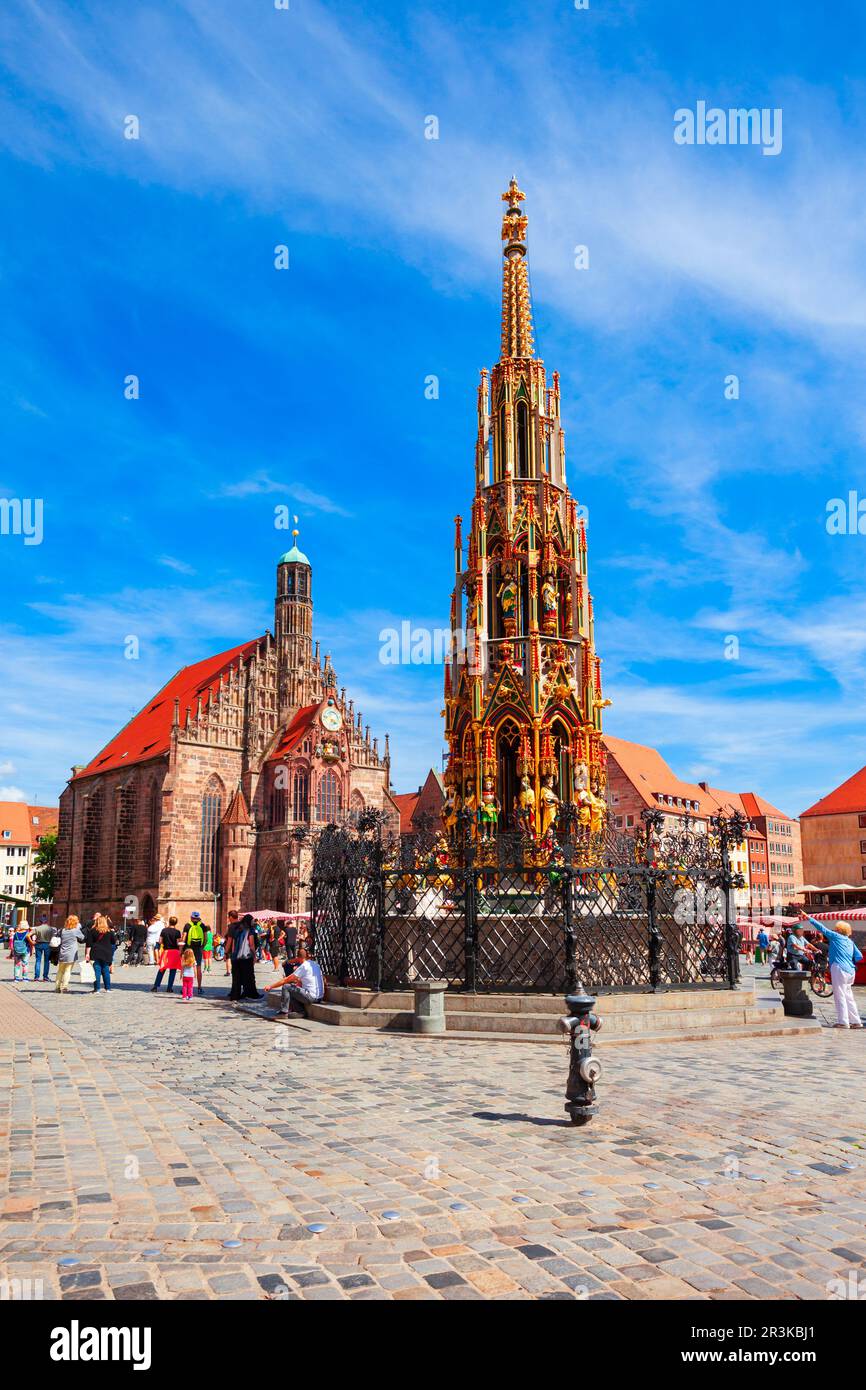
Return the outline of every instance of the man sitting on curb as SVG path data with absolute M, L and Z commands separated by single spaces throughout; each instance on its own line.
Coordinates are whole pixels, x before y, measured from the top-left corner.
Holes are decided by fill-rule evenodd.
M 293 971 L 280 980 L 264 987 L 266 992 L 281 988 L 281 1007 L 279 1012 L 283 1016 L 289 1016 L 292 1012 L 292 1001 L 296 1001 L 301 1015 L 306 1016 L 306 1003 L 320 1001 L 324 994 L 324 982 L 319 965 L 309 957 L 307 950 L 303 947 L 299 947 Z

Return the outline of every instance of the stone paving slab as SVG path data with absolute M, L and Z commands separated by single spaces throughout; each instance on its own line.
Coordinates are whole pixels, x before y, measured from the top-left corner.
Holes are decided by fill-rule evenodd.
M 150 994 L 151 970 L 116 968 L 110 995 L 95 995 L 75 982 L 70 997 L 32 983 L 17 986 L 0 1025 L 0 1278 L 26 1280 L 46 1298 L 354 1299 L 695 1298 L 822 1298 L 853 1269 L 866 1284 L 866 1103 L 860 1100 L 864 1035 L 826 1030 L 802 1042 L 746 1040 L 617 1050 L 606 1058 L 600 1113 L 585 1130 L 570 1127 L 562 1113 L 567 1052 L 512 1043 L 438 1044 L 299 1023 L 288 1027 L 229 1007 L 222 975 L 208 981 L 205 999 Z

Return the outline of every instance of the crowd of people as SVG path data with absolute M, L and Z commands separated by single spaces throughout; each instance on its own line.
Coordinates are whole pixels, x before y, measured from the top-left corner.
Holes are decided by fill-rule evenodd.
M 131 966 L 149 965 L 157 968 L 151 992 L 159 993 L 165 979 L 167 993 L 174 994 L 176 978 L 180 976 L 180 997 L 184 1002 L 203 995 L 203 975 L 212 972 L 214 960 L 224 964 L 224 975 L 232 978 L 227 998 L 234 1004 L 263 998 L 255 978 L 255 964 L 266 961 L 280 977 L 265 987 L 266 993 L 281 989 L 281 1013 L 304 1012 L 306 1004 L 324 998 L 324 982 L 319 966 L 312 957 L 306 924 L 297 927 L 274 919 L 260 922 L 251 915 L 230 911 L 224 936 L 219 934 L 194 910 L 182 926 L 176 916 L 133 920 L 116 929 L 106 915 L 98 914 L 85 924 L 72 914 L 57 928 L 44 917 L 33 927 L 23 919 L 10 929 L 7 940 L 15 984 L 29 981 L 31 968 L 34 982 L 51 983 L 50 967 L 55 966 L 54 986 L 57 993 L 69 994 L 72 969 L 78 962 L 81 982 L 95 994 L 110 992 L 118 950 L 124 949 L 120 964 Z

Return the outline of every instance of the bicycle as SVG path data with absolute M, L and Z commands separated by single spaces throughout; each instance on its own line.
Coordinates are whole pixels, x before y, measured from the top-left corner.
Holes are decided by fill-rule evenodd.
M 833 994 L 833 989 L 826 960 L 811 962 L 808 971 L 801 972 L 808 977 L 809 984 L 813 993 L 822 998 L 830 998 Z M 789 968 L 785 963 L 777 958 L 771 968 L 769 980 L 772 988 L 782 992 L 784 987 L 784 983 L 781 972 Z

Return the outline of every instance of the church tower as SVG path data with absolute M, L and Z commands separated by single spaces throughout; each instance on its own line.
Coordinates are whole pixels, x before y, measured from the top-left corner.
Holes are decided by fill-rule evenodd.
M 294 545 L 278 560 L 275 608 L 275 638 L 277 657 L 278 708 L 281 716 L 307 702 L 309 694 L 308 686 L 313 668 L 312 641 L 313 610 L 310 562 L 297 546 L 298 530 L 292 532 Z
M 490 373 L 483 369 L 478 394 L 478 432 L 475 457 L 475 493 L 465 558 L 461 518 L 456 518 L 454 586 L 450 626 L 458 638 L 445 674 L 446 734 L 450 754 L 447 775 L 451 826 L 461 806 L 472 812 L 481 834 L 518 828 L 542 840 L 549 835 L 561 802 L 577 803 L 581 825 L 600 831 L 603 819 L 605 773 L 601 731 L 602 696 L 599 658 L 595 654 L 592 602 L 587 583 L 586 520 L 567 487 L 558 372 L 548 387 L 544 362 L 535 354 L 526 243 L 527 219 L 521 207 L 525 197 L 512 178 L 504 200 L 501 357 Z

